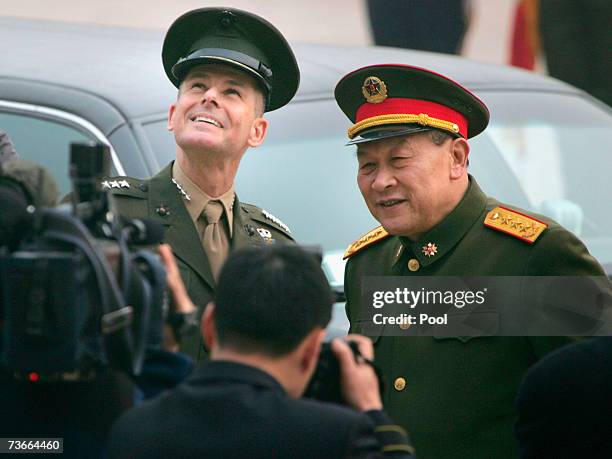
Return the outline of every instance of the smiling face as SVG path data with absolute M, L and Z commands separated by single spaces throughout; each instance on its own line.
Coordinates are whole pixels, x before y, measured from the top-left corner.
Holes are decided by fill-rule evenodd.
M 196 66 L 190 70 L 180 86 L 177 102 L 170 107 L 168 123 L 168 128 L 174 133 L 177 146 L 184 152 L 209 152 L 221 154 L 228 159 L 240 158 L 248 146 L 255 147 L 263 142 L 267 127 L 267 121 L 262 118 L 263 108 L 263 96 L 250 76 L 229 66 L 216 64 Z
M 448 138 L 439 145 L 433 142 L 430 131 L 418 134 L 397 137 L 361 144 L 358 148 L 358 186 L 371 213 L 390 234 L 405 236 L 415 241 L 441 221 L 458 204 L 467 188 L 467 172 L 466 165 L 469 148 L 465 140 Z

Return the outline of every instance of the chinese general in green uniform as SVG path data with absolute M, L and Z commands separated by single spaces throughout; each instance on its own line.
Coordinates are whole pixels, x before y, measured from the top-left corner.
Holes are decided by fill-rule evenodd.
M 486 106 L 466 89 L 445 77 L 424 69 L 398 65 L 381 65 L 363 68 L 345 76 L 336 87 L 336 97 L 340 106 L 354 124 L 348 131 L 358 149 L 358 184 L 370 211 L 382 225 L 350 245 L 346 253 L 345 289 L 347 298 L 347 312 L 353 333 L 362 331 L 361 283 L 364 276 L 603 276 L 603 269 L 575 236 L 544 216 L 532 215 L 487 197 L 467 171 L 468 139 L 486 128 L 489 115 Z M 549 351 L 568 342 L 566 337 L 425 337 L 373 336 L 377 363 L 381 366 L 387 383 L 384 398 L 385 407 L 393 418 L 408 431 L 421 459 L 457 457 L 472 459 L 513 458 L 518 454 L 512 432 L 515 415 L 513 404 L 519 384 L 527 369 Z

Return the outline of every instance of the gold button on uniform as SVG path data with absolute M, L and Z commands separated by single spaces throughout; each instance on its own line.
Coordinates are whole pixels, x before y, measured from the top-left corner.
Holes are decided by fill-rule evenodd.
M 405 379 L 401 377 L 398 377 L 394 382 L 394 386 L 397 391 L 401 391 L 405 389 L 406 383 Z
M 403 322 L 399 324 L 400 329 L 405 330 L 407 330 L 412 325 L 408 322 Z
M 408 261 L 408 268 L 411 272 L 415 272 L 419 270 L 420 266 L 420 264 L 418 260 L 413 258 Z

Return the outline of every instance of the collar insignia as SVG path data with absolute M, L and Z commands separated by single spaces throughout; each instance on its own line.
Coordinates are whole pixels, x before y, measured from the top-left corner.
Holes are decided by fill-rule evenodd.
M 435 243 L 428 242 L 425 246 L 422 247 L 422 252 L 425 256 L 430 257 L 435 256 L 438 250 L 438 249 Z
M 191 197 L 173 177 L 171 180 L 173 184 L 174 183 L 178 190 L 185 200 L 190 201 L 191 201 Z

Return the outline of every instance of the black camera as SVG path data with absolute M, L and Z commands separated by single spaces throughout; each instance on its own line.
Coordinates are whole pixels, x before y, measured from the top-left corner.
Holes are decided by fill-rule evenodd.
M 341 391 L 340 376 L 340 365 L 338 360 L 331 347 L 331 343 L 327 342 L 322 344 L 319 360 L 316 368 L 303 396 L 325 402 L 330 402 L 340 404 L 345 404 Z M 378 367 L 367 359 L 364 363 L 371 365 L 376 373 L 379 385 L 379 390 L 382 398 L 384 386 L 383 377 L 382 373 Z M 347 341 L 352 352 L 356 362 L 361 355 L 358 345 L 355 341 Z
M 97 369 L 108 367 L 133 375 L 141 373 L 146 348 L 162 346 L 164 314 L 167 310 L 165 270 L 155 255 L 141 246 L 160 242 L 164 230 L 144 221 L 122 221 L 114 211 L 110 195 L 101 182 L 110 174 L 110 151 L 107 146 L 98 144 L 71 144 L 72 205 L 63 208 L 27 209 L 30 216 L 27 233 L 19 235 L 17 247 L 3 247 L 0 256 L 0 303 L 1 365 L 4 371 L 17 379 L 36 381 L 81 381 L 94 379 Z

